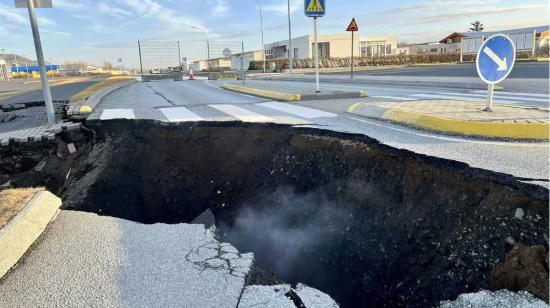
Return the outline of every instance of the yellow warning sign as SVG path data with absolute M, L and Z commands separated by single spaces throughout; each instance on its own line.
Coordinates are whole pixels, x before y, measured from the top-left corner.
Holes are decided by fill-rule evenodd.
M 356 21 L 354 17 L 351 22 L 346 31 L 350 32 L 354 32 L 359 31 L 359 29 Z
M 307 13 L 319 13 L 324 12 L 324 8 L 320 0 L 311 0 L 306 10 Z

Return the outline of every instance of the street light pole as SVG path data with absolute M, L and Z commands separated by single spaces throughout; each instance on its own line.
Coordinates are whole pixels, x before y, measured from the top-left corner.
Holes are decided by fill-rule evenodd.
M 27 0 L 27 3 L 30 20 L 34 41 L 35 46 L 38 65 L 39 65 L 43 94 L 45 102 L 48 120 L 48 124 L 52 125 L 56 122 L 53 103 L 51 94 L 46 73 L 44 58 L 38 27 L 37 22 L 35 11 L 35 5 L 33 0 Z
M 255 0 L 258 4 L 260 12 L 261 30 L 262 51 L 263 55 L 263 71 L 265 74 L 266 70 L 266 57 L 264 45 L 264 36 L 263 23 L 263 19 L 262 8 L 261 4 L 259 0 Z
M 192 26 L 192 28 L 200 31 L 203 33 L 206 41 L 207 51 L 207 67 L 209 75 L 211 73 L 210 68 L 210 50 L 208 38 L 206 33 L 204 30 L 204 29 L 194 26 Z M 200 68 L 200 63 L 199 66 Z
M 293 66 L 292 43 L 291 24 L 291 17 L 290 0 L 287 1 L 288 7 L 288 18 L 289 38 L 289 50 L 288 54 L 289 58 L 289 70 L 291 76 L 293 72 Z
M 2 49 L 4 63 L 4 67 L 6 71 L 3 73 L 5 73 L 5 78 L 6 76 L 7 80 L 10 80 L 11 71 L 11 65 L 10 64 L 9 69 L 10 71 L 7 71 L 8 69 L 8 64 L 5 52 L 5 49 Z

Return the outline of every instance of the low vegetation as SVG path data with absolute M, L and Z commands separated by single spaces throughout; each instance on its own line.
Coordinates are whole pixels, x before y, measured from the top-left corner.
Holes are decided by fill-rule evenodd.
M 44 190 L 44 188 L 19 188 L 15 189 L 8 189 L 0 191 L 0 229 L 4 227 L 7 223 L 21 211 L 37 192 Z
M 88 99 L 92 95 L 96 92 L 102 89 L 113 85 L 118 83 L 125 82 L 130 80 L 134 80 L 134 78 L 130 76 L 114 76 L 108 78 L 93 85 L 87 88 L 83 91 L 75 95 L 70 98 L 69 103 L 76 103 L 80 101 Z

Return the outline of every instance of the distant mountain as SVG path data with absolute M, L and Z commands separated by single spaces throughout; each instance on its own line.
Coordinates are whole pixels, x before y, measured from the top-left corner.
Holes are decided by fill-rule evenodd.
M 12 66 L 16 64 L 19 66 L 24 66 L 26 65 L 31 66 L 38 65 L 37 60 L 33 60 L 22 56 L 18 54 L 12 54 L 6 53 L 5 55 L 1 53 L 0 54 L 0 59 L 4 59 L 8 64 L 8 65 Z M 51 65 L 50 61 L 46 61 L 46 65 Z

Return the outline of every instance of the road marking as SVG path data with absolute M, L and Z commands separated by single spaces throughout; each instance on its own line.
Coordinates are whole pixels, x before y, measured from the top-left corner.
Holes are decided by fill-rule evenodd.
M 318 118 L 335 117 L 339 116 L 336 114 L 305 107 L 276 102 L 268 102 L 266 103 L 261 103 L 256 105 L 291 114 L 298 116 L 302 118 L 311 119 Z
M 550 95 L 550 94 L 541 94 L 531 93 L 511 92 L 502 92 L 498 93 L 495 93 L 500 95 L 519 96 L 537 97 L 549 99 Z M 484 90 L 477 90 L 475 91 L 469 91 L 472 93 L 486 94 L 488 92 Z
M 377 98 L 388 99 L 404 101 L 415 101 L 419 99 L 417 99 L 408 97 L 392 96 L 372 96 L 372 98 Z
M 498 66 L 497 71 L 506 71 L 508 68 L 506 58 L 505 56 L 502 60 L 493 50 L 492 51 L 489 47 L 485 47 L 483 50 L 483 52 L 493 60 L 497 65 Z
M 535 143 L 529 143 L 509 142 L 487 141 L 473 139 L 449 137 L 434 135 L 413 131 L 411 129 L 399 128 L 392 126 L 394 125 L 375 123 L 381 121 L 377 120 L 369 120 L 356 118 L 355 116 L 347 116 L 349 119 L 371 125 L 389 129 L 418 136 L 448 141 L 464 143 L 483 144 L 503 146 L 520 147 L 527 147 L 546 148 L 549 146 L 549 142 Z M 381 141 L 383 143 L 389 144 L 388 143 Z
M 228 104 L 222 104 L 218 105 L 207 105 L 210 107 L 218 110 L 228 115 L 238 119 L 244 122 L 253 122 L 257 123 L 274 122 L 272 118 L 259 114 L 237 106 Z
M 183 107 L 173 107 L 171 108 L 161 108 L 159 109 L 170 122 L 189 122 L 204 121 L 204 119 L 196 114 L 188 110 L 187 108 Z
M 543 102 L 548 102 L 548 99 L 533 98 L 521 97 L 520 98 L 516 97 L 508 97 L 504 96 L 501 94 L 494 94 L 495 99 L 506 100 L 514 100 L 521 99 L 522 101 Z M 486 93 L 485 95 L 481 94 L 475 94 L 455 93 L 439 93 L 437 94 L 444 95 L 449 95 L 466 96 L 475 97 L 486 98 Z
M 445 95 L 425 94 L 413 94 L 410 96 L 417 97 L 425 98 L 444 99 L 452 99 L 477 102 L 481 102 L 484 100 L 482 99 L 471 97 L 466 97 L 455 95 Z M 514 101 L 506 101 L 506 103 L 513 104 L 523 104 L 526 102 Z M 501 99 L 497 99 L 497 101 L 499 100 Z
M 100 116 L 100 120 L 122 119 L 134 119 L 136 118 L 133 109 L 107 109 L 103 110 Z

